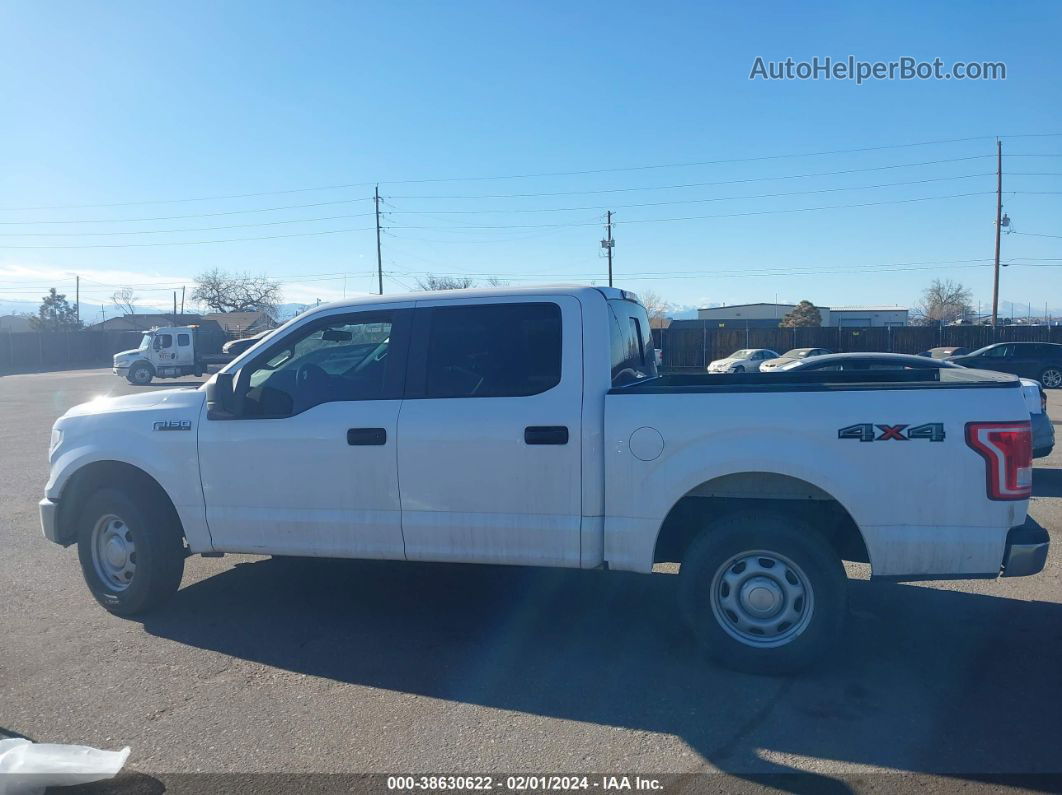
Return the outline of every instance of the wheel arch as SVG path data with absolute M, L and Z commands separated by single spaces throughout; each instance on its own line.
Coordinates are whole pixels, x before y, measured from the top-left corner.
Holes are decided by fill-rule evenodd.
M 66 547 L 77 541 L 77 518 L 90 495 L 102 488 L 112 486 L 138 494 L 142 494 L 155 501 L 174 523 L 184 539 L 185 533 L 179 514 L 171 497 L 154 477 L 135 465 L 116 460 L 98 460 L 86 464 L 71 474 L 63 486 L 58 499 L 58 541 Z
M 707 524 L 729 514 L 746 509 L 768 509 L 785 515 L 799 517 L 825 536 L 842 560 L 872 563 L 864 535 L 847 507 L 829 491 L 808 480 L 785 473 L 762 471 L 745 471 L 710 477 L 689 489 L 674 501 L 659 527 L 654 546 L 653 563 L 680 562 L 693 539 Z

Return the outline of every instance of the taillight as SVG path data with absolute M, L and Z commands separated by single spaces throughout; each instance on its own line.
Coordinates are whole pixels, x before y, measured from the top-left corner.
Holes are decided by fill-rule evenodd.
M 991 500 L 1022 500 L 1031 496 L 1032 476 L 1032 437 L 1030 420 L 1009 422 L 972 422 L 966 424 L 966 440 L 968 445 L 984 458 L 986 467 L 987 494 Z

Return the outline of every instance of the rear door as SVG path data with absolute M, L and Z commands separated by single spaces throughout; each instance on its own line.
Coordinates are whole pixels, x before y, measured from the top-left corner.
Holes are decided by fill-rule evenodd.
M 403 532 L 407 559 L 568 566 L 580 565 L 582 346 L 581 307 L 573 296 L 532 296 L 525 298 L 425 301 L 416 306 L 405 397 L 398 425 L 398 458 Z

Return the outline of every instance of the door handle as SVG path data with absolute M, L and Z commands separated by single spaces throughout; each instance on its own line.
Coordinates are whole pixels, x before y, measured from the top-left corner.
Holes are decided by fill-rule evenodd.
M 351 428 L 347 430 L 347 444 L 353 446 L 378 446 L 385 445 L 387 440 L 386 428 Z
M 569 440 L 569 432 L 567 426 L 527 426 L 524 432 L 524 440 L 526 445 L 566 445 Z

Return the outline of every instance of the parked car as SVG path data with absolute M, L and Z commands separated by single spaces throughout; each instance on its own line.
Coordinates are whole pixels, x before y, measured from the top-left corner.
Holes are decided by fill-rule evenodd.
M 821 348 L 796 348 L 788 351 L 777 358 L 764 361 L 760 366 L 760 372 L 770 372 L 790 363 L 817 356 L 828 355 L 832 353 L 829 349 Z
M 960 366 L 946 360 L 892 353 L 856 352 L 850 353 L 829 354 L 812 358 L 793 361 L 777 369 L 786 372 L 803 371 L 847 371 L 925 369 L 956 368 Z
M 944 359 L 953 356 L 967 355 L 971 350 L 965 347 L 949 346 L 931 348 L 927 351 L 922 352 L 917 355 L 938 359 Z
M 887 353 L 847 353 L 829 355 L 810 360 L 804 360 L 783 368 L 785 372 L 897 370 L 957 369 L 963 367 L 951 360 Z M 1041 384 L 1034 379 L 1020 378 L 1023 394 L 1031 422 L 1033 458 L 1047 457 L 1053 451 L 1055 435 L 1053 425 L 1047 412 L 1046 394 Z
M 763 362 L 779 358 L 779 354 L 769 349 L 742 349 L 733 353 L 728 357 L 710 362 L 707 368 L 707 372 L 715 374 L 724 373 L 758 372 Z
M 1046 388 L 1052 389 L 1062 387 L 1062 344 L 1037 342 L 1008 342 L 989 345 L 962 356 L 955 356 L 948 360 L 966 367 L 1012 373 L 1016 375 L 1037 380 Z
M 1026 512 L 1031 489 L 1031 429 L 1017 377 L 948 366 L 937 373 L 797 373 L 658 376 L 646 312 L 633 294 L 613 288 L 545 287 L 370 296 L 308 310 L 199 387 L 96 399 L 68 410 L 53 426 L 40 524 L 48 540 L 76 546 L 88 589 L 104 608 L 118 615 L 142 614 L 163 604 L 180 586 L 187 555 L 225 553 L 528 565 L 652 573 L 656 563 L 680 563 L 676 593 L 693 635 L 716 658 L 738 669 L 778 673 L 809 666 L 836 642 L 846 614 L 845 559 L 871 563 L 873 576 L 913 579 L 1030 576 L 1045 566 L 1050 537 Z M 211 622 L 210 606 L 187 620 Z
M 271 332 L 273 330 L 269 330 L 263 331 L 249 337 L 229 341 L 222 346 L 222 353 L 228 356 L 236 356 L 241 354 Z

